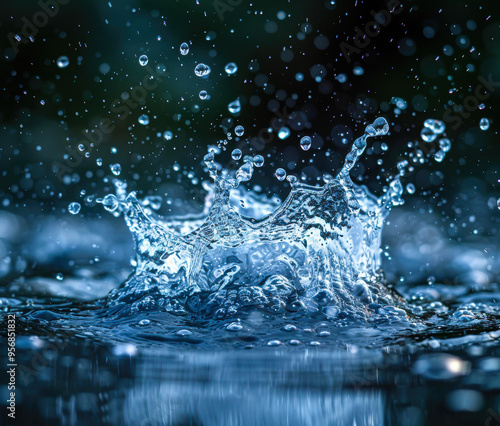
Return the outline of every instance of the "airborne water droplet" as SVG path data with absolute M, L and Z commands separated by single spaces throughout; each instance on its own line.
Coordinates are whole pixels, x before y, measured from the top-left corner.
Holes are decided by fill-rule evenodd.
M 236 63 L 232 62 L 231 62 L 227 64 L 226 63 L 224 70 L 225 68 L 225 72 L 229 75 L 231 75 L 237 72 L 238 68 Z
M 169 140 L 171 140 L 173 137 L 173 133 L 170 131 L 168 130 L 163 133 L 163 135 L 164 139 Z
M 444 138 L 439 140 L 439 146 L 442 151 L 446 153 L 447 152 L 451 149 L 451 142 L 448 138 Z
M 186 55 L 189 53 L 189 45 L 185 42 L 183 42 L 180 47 L 180 51 L 181 55 L 185 56 Z
M 300 144 L 301 148 L 305 151 L 309 150 L 312 142 L 310 137 L 309 136 L 305 136 L 301 139 Z
M 482 118 L 480 121 L 479 126 L 481 130 L 485 131 L 489 129 L 490 124 L 488 119 L 486 118 Z
M 121 165 L 117 163 L 110 166 L 110 168 L 113 174 L 117 176 L 120 175 L 121 171 Z
M 238 125 L 235 129 L 235 134 L 239 137 L 243 136 L 244 132 L 244 127 L 240 125 Z
M 264 164 L 264 160 L 263 156 L 259 155 L 257 155 L 253 158 L 253 162 L 256 167 L 262 167 Z
M 414 194 L 415 192 L 415 188 L 414 184 L 410 183 L 409 182 L 406 186 L 406 189 L 409 194 Z
M 148 56 L 144 55 L 141 55 L 139 58 L 139 64 L 142 66 L 146 66 L 148 64 L 149 60 Z
M 195 72 L 196 76 L 201 77 L 207 76 L 210 74 L 211 70 L 209 66 L 205 64 L 201 63 L 195 67 Z
M 149 123 L 149 116 L 145 114 L 143 114 L 138 118 L 138 122 L 142 125 L 148 125 Z
M 278 137 L 282 140 L 287 139 L 290 135 L 290 130 L 286 127 L 282 127 L 278 132 Z
M 278 180 L 283 181 L 286 177 L 286 172 L 283 168 L 279 168 L 275 171 L 275 175 Z
M 433 133 L 438 134 L 442 134 L 446 128 L 444 122 L 440 120 L 432 119 L 426 119 L 424 122 L 424 127 L 430 129 Z
M 428 127 L 424 127 L 421 131 L 421 137 L 424 142 L 428 142 L 428 143 L 432 142 L 437 138 L 437 134 L 431 129 Z
M 207 99 L 208 95 L 208 92 L 206 90 L 202 90 L 199 92 L 199 96 L 201 100 L 203 100 Z
M 69 64 L 69 58 L 66 56 L 60 56 L 57 60 L 57 66 L 60 68 L 64 68 L 68 66 Z
M 228 108 L 229 112 L 235 114 L 240 112 L 241 110 L 241 104 L 238 98 L 235 101 L 231 102 L 228 106 Z
M 117 209 L 117 208 L 119 204 L 117 198 L 114 194 L 107 194 L 102 201 L 103 206 L 106 210 L 111 212 Z
M 239 149 L 234 149 L 231 154 L 232 159 L 236 160 L 240 160 L 242 156 L 242 151 Z
M 78 214 L 80 212 L 81 206 L 78 202 L 73 202 L 69 204 L 68 209 L 69 213 L 70 213 L 74 215 Z

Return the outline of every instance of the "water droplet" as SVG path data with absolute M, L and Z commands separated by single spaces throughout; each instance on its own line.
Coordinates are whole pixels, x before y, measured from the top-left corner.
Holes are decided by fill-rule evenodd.
M 60 56 L 57 60 L 57 66 L 60 68 L 66 68 L 69 64 L 69 58 L 66 56 Z
M 446 155 L 444 151 L 440 150 L 434 154 L 434 157 L 435 161 L 440 162 L 442 162 Z
M 490 123 L 488 119 L 486 118 L 482 118 L 480 121 L 479 126 L 481 130 L 485 131 L 489 129 Z
M 60 281 L 61 281 L 65 278 L 64 277 L 62 273 L 57 273 L 56 275 L 56 279 Z
M 249 181 L 251 178 L 253 174 L 253 166 L 251 162 L 247 162 L 238 169 L 235 176 L 238 181 L 241 182 Z
M 448 138 L 444 138 L 439 140 L 439 146 L 442 151 L 446 153 L 447 152 L 451 149 L 451 142 Z
M 185 42 L 183 42 L 180 46 L 180 51 L 181 55 L 185 56 L 186 55 L 189 53 L 189 45 Z
M 421 131 L 421 137 L 424 142 L 428 142 L 428 143 L 432 142 L 437 138 L 437 134 L 431 129 L 427 127 L 424 127 Z
M 148 56 L 144 55 L 141 55 L 139 58 L 139 64 L 142 66 L 146 66 L 148 64 L 149 60 Z
M 278 137 L 282 140 L 286 139 L 289 137 L 291 132 L 290 132 L 289 128 L 285 127 L 282 127 L 278 132 Z
M 337 81 L 338 79 L 339 83 L 345 83 L 347 80 L 347 75 L 342 73 L 337 76 Z
M 257 155 L 253 158 L 253 162 L 255 166 L 256 167 L 262 167 L 264 164 L 264 157 L 261 155 Z
M 102 201 L 103 206 L 106 210 L 111 212 L 117 209 L 119 203 L 116 196 L 113 194 L 107 194 Z
M 201 77 L 207 76 L 210 74 L 211 70 L 209 66 L 205 64 L 201 63 L 195 67 L 195 72 L 196 76 Z
M 389 125 L 386 119 L 382 117 L 378 117 L 371 125 L 367 126 L 367 128 L 371 126 L 371 128 L 375 133 L 376 136 L 380 136 L 385 135 L 389 132 Z
M 243 136 L 244 132 L 244 127 L 240 125 L 238 125 L 235 129 L 235 134 L 239 137 Z
M 497 207 L 500 211 L 500 198 L 498 198 L 497 201 Z
M 184 337 L 188 336 L 193 335 L 193 332 L 187 329 L 181 329 L 176 332 L 176 335 Z
M 199 92 L 199 96 L 201 100 L 203 100 L 207 99 L 208 95 L 208 92 L 206 90 L 202 90 Z
M 238 322 L 234 322 L 230 324 L 226 327 L 226 330 L 231 331 L 239 331 L 243 329 L 243 327 L 239 321 Z
M 173 137 L 173 133 L 170 131 L 168 130 L 163 133 L 163 135 L 164 139 L 169 140 L 171 140 Z
M 138 118 L 138 122 L 142 125 L 148 125 L 149 123 L 149 116 L 145 114 L 143 114 Z
M 415 192 L 415 188 L 414 184 L 410 183 L 409 182 L 406 186 L 406 189 L 409 194 L 414 194 Z
M 362 75 L 364 74 L 364 70 L 363 68 L 359 66 L 355 66 L 353 70 L 353 74 L 356 75 Z
M 110 167 L 111 170 L 114 175 L 116 176 L 120 175 L 121 171 L 121 165 L 117 163 L 118 164 L 112 164 Z
M 282 168 L 278 168 L 275 172 L 275 174 L 276 178 L 280 181 L 283 181 L 286 177 L 286 171 Z
M 242 156 L 242 151 L 239 149 L 234 149 L 231 154 L 232 159 L 236 160 L 240 160 Z
M 102 158 L 98 158 L 96 159 L 96 163 L 98 166 L 102 166 L 103 162 Z
M 311 146 L 312 142 L 311 138 L 309 136 L 305 136 L 301 139 L 300 144 L 301 148 L 305 151 L 309 150 Z
M 81 205 L 77 202 L 73 202 L 69 204 L 68 209 L 69 213 L 74 214 L 74 215 L 79 213 L 81 208 Z
M 229 75 L 235 74 L 237 72 L 238 68 L 236 63 L 232 62 L 226 64 L 224 68 L 226 73 Z
M 139 325 L 142 326 L 146 326 L 150 324 L 150 320 L 146 319 L 143 319 L 139 321 Z
M 444 132 L 446 127 L 444 122 L 440 120 L 432 119 L 426 119 L 424 122 L 424 127 L 430 129 L 433 133 L 437 134 L 435 135 L 441 134 Z
M 241 110 L 241 104 L 238 98 L 235 101 L 231 102 L 228 106 L 228 108 L 229 112 L 235 114 L 240 112 Z

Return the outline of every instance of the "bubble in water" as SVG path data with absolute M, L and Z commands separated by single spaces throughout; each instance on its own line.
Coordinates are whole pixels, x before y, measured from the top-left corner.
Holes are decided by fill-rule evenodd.
M 242 151 L 239 149 L 234 149 L 231 154 L 232 159 L 236 160 L 240 160 L 242 156 Z
M 73 202 L 69 204 L 68 209 L 69 213 L 74 214 L 74 215 L 79 213 L 81 208 L 81 205 L 77 202 Z
M 207 76 L 210 74 L 211 70 L 209 66 L 205 64 L 201 63 L 195 67 L 195 72 L 196 76 L 201 77 Z
M 102 166 L 103 162 L 102 158 L 98 158 L 96 159 L 96 163 L 98 166 Z
M 482 118 L 480 121 L 479 126 L 481 130 L 485 131 L 489 129 L 490 124 L 488 119 L 486 118 Z
M 173 137 L 173 133 L 170 131 L 168 130 L 163 133 L 163 135 L 164 139 L 169 140 L 171 140 Z
M 409 194 L 414 194 L 415 192 L 415 188 L 414 184 L 410 183 L 409 182 L 406 186 L 406 189 Z
M 235 134 L 239 137 L 243 136 L 244 132 L 244 127 L 240 125 L 238 125 L 235 129 Z
M 282 140 L 286 139 L 290 136 L 290 132 L 289 128 L 285 127 L 282 127 L 278 132 L 278 137 Z
M 280 181 L 283 181 L 286 177 L 286 171 L 282 168 L 278 168 L 275 172 L 275 174 L 276 178 Z
M 424 142 L 428 142 L 428 143 L 432 142 L 437 138 L 437 134 L 431 129 L 427 127 L 424 127 L 421 131 L 421 137 Z
M 205 90 L 203 90 L 199 92 L 199 96 L 201 100 L 203 100 L 207 99 L 208 95 L 208 92 Z
M 189 52 L 189 45 L 185 42 L 183 42 L 180 47 L 180 51 L 181 55 L 187 55 Z
M 301 148 L 305 151 L 309 150 L 311 146 L 312 142 L 310 137 L 309 136 L 305 136 L 301 139 L 300 144 Z
M 442 151 L 446 153 L 447 152 L 451 149 L 451 142 L 448 138 L 444 138 L 439 140 L 439 146 Z
M 102 201 L 103 206 L 106 210 L 111 212 L 117 209 L 119 203 L 116 196 L 113 194 L 107 194 Z
M 232 62 L 226 64 L 224 68 L 226 73 L 229 75 L 235 74 L 237 72 L 238 68 L 236 63 Z
M 69 64 L 69 58 L 66 56 L 60 56 L 57 60 L 57 66 L 60 68 L 64 68 L 68 66 Z
M 253 158 L 253 162 L 256 167 L 262 167 L 264 164 L 264 157 L 261 155 L 257 155 Z
M 110 166 L 110 168 L 113 174 L 117 176 L 120 175 L 121 171 L 121 165 L 117 163 Z
M 241 104 L 238 98 L 235 101 L 231 102 L 228 106 L 228 108 L 229 112 L 235 114 L 240 112 L 241 110 Z
M 500 198 L 498 198 L 497 201 L 497 207 L 500 211 Z
M 142 66 L 146 66 L 148 64 L 149 60 L 148 56 L 144 55 L 141 55 L 139 58 L 139 64 Z
M 145 114 L 143 114 L 138 118 L 138 122 L 142 125 L 148 125 L 149 123 L 149 116 Z
M 433 133 L 438 134 L 442 134 L 445 130 L 445 124 L 443 121 L 434 119 L 426 119 L 424 122 L 424 127 L 430 129 Z

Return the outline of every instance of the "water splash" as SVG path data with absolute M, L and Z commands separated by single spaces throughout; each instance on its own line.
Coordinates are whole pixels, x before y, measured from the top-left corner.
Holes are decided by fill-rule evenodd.
M 349 173 L 366 147 L 368 137 L 387 135 L 389 127 L 385 119 L 379 118 L 367 126 L 364 134 L 355 141 L 338 176 L 320 187 L 299 183 L 293 175 L 288 178 L 292 189 L 283 204 L 272 213 L 259 218 L 243 216 L 230 205 L 231 191 L 236 190 L 240 183 L 251 179 L 255 166 L 263 165 L 247 161 L 232 175 L 225 171 L 218 171 L 212 150 L 203 158 L 213 181 L 213 190 L 204 212 L 196 216 L 162 219 L 140 204 L 134 192 L 125 197 L 125 185 L 118 180 L 117 197 L 121 201 L 119 209 L 123 214 L 135 241 L 137 264 L 135 271 L 123 286 L 109 296 L 109 304 L 129 303 L 132 311 L 157 307 L 179 313 L 194 311 L 217 317 L 234 314 L 244 307 L 257 307 L 274 313 L 303 311 L 323 313 L 332 318 L 366 318 L 375 313 L 405 318 L 407 313 L 395 307 L 403 302 L 382 284 L 380 250 L 382 225 L 392 206 L 401 203 L 402 187 L 398 176 L 391 182 L 385 194 L 380 199 L 369 193 L 367 188 L 353 183 Z

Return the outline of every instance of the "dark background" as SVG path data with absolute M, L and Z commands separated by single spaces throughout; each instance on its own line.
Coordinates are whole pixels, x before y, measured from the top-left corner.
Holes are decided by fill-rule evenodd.
M 391 123 L 391 135 L 370 142 L 374 150 L 369 150 L 352 174 L 379 194 L 386 175 L 395 172 L 397 159 L 407 151 L 407 142 L 418 142 L 425 118 L 442 119 L 445 109 L 462 105 L 464 98 L 478 86 L 478 77 L 491 75 L 495 81 L 500 81 L 500 19 L 496 2 L 418 1 L 403 2 L 402 11 L 348 63 L 341 53 L 341 42 L 352 42 L 356 26 L 362 29 L 373 19 L 369 12 L 388 9 L 384 1 L 272 1 L 245 1 L 224 11 L 221 19 L 213 1 L 70 1 L 41 29 L 32 43 L 20 44 L 17 55 L 11 48 L 8 33 L 20 34 L 25 16 L 29 21 L 40 8 L 36 1 L 1 2 L 0 9 L 0 48 L 2 63 L 0 70 L 0 166 L 1 170 L 0 201 L 2 208 L 26 214 L 64 213 L 69 201 L 80 201 L 85 217 L 100 215 L 103 209 L 85 196 L 101 197 L 111 190 L 103 181 L 112 163 L 120 163 L 129 188 L 144 193 L 202 202 L 200 181 L 207 178 L 201 161 L 209 146 L 218 142 L 239 123 L 245 127 L 243 154 L 266 155 L 266 164 L 248 186 L 259 184 L 284 198 L 288 183 L 278 182 L 272 175 L 278 166 L 314 185 L 324 172 L 335 174 L 355 137 L 361 135 L 365 125 L 382 115 Z M 446 135 L 454 144 L 442 164 L 430 159 L 405 181 L 415 183 L 416 194 L 407 197 L 407 209 L 429 209 L 441 216 L 436 221 L 453 239 L 496 234 L 500 150 L 497 142 L 499 89 L 456 130 L 447 125 Z M 82 138 L 81 132 L 109 116 L 112 102 L 141 82 L 147 71 L 137 63 L 141 54 L 146 54 L 152 67 L 162 63 L 169 74 L 148 97 L 144 106 L 133 110 L 128 119 L 116 121 L 116 129 L 61 183 L 51 169 L 53 161 L 62 162 L 68 146 L 75 148 Z M 213 69 L 207 80 L 194 76 L 194 66 L 202 61 Z M 274 138 L 267 144 L 255 140 L 261 130 L 274 125 Z M 233 138 L 217 161 L 231 166 L 229 152 L 239 144 Z M 394 114 L 393 96 L 404 99 L 409 106 L 398 115 Z M 313 136 L 313 147 L 304 153 L 298 143 L 304 134 Z M 243 105 L 240 114 L 230 114 L 226 105 L 238 97 Z M 277 138 L 277 130 L 285 123 L 292 131 L 286 141 Z M 229 77 L 223 70 L 227 62 L 237 63 L 238 73 Z M 481 132 L 478 123 L 483 116 L 491 120 L 490 130 Z M 55 62 L 62 54 L 70 58 L 68 67 L 60 69 Z M 290 116 L 288 123 L 277 122 L 275 110 L 282 111 Z M 190 43 L 190 54 L 182 57 L 178 50 L 182 42 Z M 145 112 L 150 118 L 149 126 L 140 125 L 136 119 Z M 204 88 L 211 97 L 203 102 L 197 95 Z M 167 129 L 175 136 L 170 142 L 160 136 Z M 186 174 L 193 169 L 198 180 L 194 185 Z M 364 75 L 353 75 L 354 66 L 363 66 Z M 450 56 L 442 52 L 445 44 L 454 47 Z M 335 76 L 347 74 L 347 81 L 341 84 Z M 457 45 L 460 36 L 467 36 L 464 46 Z M 390 150 L 382 152 L 380 142 L 386 142 Z M 297 82 L 295 74 L 304 73 L 304 81 Z M 96 166 L 96 158 L 103 158 L 103 167 Z M 278 19 L 280 10 L 286 13 L 285 19 Z M 176 162 L 181 167 L 178 171 L 171 169 Z M 321 83 L 312 77 L 320 72 Z M 343 131 L 348 140 L 341 142 Z

